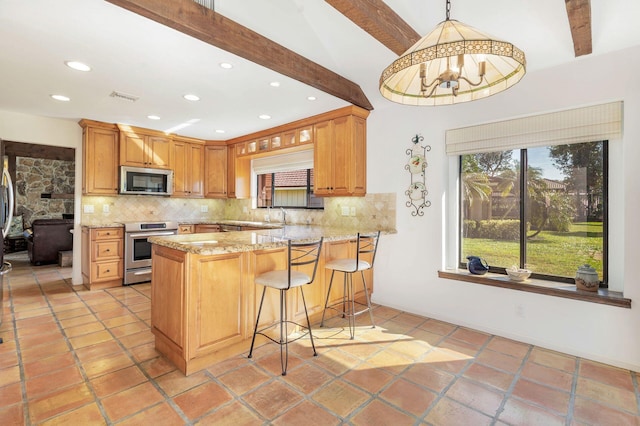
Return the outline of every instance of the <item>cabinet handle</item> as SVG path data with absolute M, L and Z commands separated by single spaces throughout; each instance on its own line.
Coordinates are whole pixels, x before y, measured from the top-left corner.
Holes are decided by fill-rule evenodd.
M 111 271 L 109 270 L 108 268 L 106 271 L 107 273 Z
M 110 249 L 107 249 L 104 251 L 109 252 L 110 252 Z

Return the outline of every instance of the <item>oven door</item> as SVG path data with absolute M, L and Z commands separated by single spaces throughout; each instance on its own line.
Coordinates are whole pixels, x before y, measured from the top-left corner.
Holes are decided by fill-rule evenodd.
M 164 236 L 175 235 L 177 231 L 173 230 L 171 231 L 134 232 L 130 233 L 126 233 L 125 246 L 125 269 L 127 270 L 142 268 L 151 268 L 151 243 L 148 242 L 147 238 L 154 236 Z

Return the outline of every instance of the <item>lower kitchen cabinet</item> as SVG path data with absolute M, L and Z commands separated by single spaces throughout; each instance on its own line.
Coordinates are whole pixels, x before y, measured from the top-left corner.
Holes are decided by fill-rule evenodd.
M 123 286 L 124 270 L 124 260 L 123 256 L 124 242 L 124 229 L 119 227 L 107 228 L 98 228 L 82 227 L 82 260 L 81 264 L 83 284 L 92 290 Z
M 324 259 L 325 263 L 333 259 L 350 258 L 355 258 L 356 245 L 356 241 L 337 241 L 324 243 Z M 344 273 L 336 271 L 329 296 L 329 305 L 336 303 L 342 300 L 344 293 Z M 362 274 L 358 273 L 353 274 L 353 286 L 356 300 L 365 301 L 365 297 L 364 288 L 362 282 Z M 365 270 L 364 272 L 368 290 L 371 295 L 373 291 L 373 269 Z M 325 291 L 324 295 L 325 299 L 322 303 L 324 305 L 329 287 L 332 271 L 325 271 L 323 279 Z M 371 262 L 370 255 L 361 259 Z M 335 315 L 335 312 L 327 312 L 328 317 Z
M 194 233 L 194 231 L 195 225 L 191 224 L 179 224 L 178 229 L 178 234 L 189 234 Z
M 214 224 L 196 224 L 194 227 L 194 232 L 197 233 L 204 233 L 219 232 L 222 230 L 221 229 L 220 225 Z

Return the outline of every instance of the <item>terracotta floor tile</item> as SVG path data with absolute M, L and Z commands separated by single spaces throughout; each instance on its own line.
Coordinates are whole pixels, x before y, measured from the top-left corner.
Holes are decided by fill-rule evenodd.
M 399 426 L 404 425 L 411 425 L 416 424 L 416 419 L 411 416 L 396 409 L 376 399 L 368 404 L 353 417 L 351 423 L 349 424 L 366 426 L 375 425 L 395 425 Z
M 521 359 L 525 357 L 531 347 L 530 345 L 497 336 L 493 336 L 489 343 L 486 347 L 496 352 L 499 352 L 517 358 Z
M 576 395 L 591 399 L 610 406 L 630 412 L 638 413 L 638 399 L 634 393 L 624 389 L 612 386 L 593 380 L 583 378 L 579 377 L 577 382 Z
M 426 318 L 416 315 L 411 314 L 404 312 L 402 312 L 393 318 L 393 320 L 409 325 L 413 328 L 414 327 L 418 327 L 426 321 Z
M 73 365 L 66 368 L 54 370 L 54 371 L 27 380 L 25 384 L 27 399 L 31 400 L 46 394 L 48 394 L 59 391 L 61 389 L 77 384 L 82 383 L 84 379 L 79 370 L 75 365 Z
M 17 319 L 33 318 L 34 317 L 49 315 L 51 314 L 51 310 L 47 307 L 41 307 L 43 308 L 25 310 L 23 311 L 19 311 L 14 313 L 14 317 Z
M 141 362 L 145 361 L 161 356 L 161 354 L 155 350 L 155 342 L 150 342 L 145 344 L 134 347 L 129 350 L 131 354 L 137 362 Z
M 104 326 L 98 322 L 93 322 L 71 327 L 65 328 L 65 333 L 68 338 L 72 338 L 89 334 L 104 330 Z
M 167 403 L 164 402 L 142 410 L 133 416 L 119 422 L 117 426 L 142 426 L 146 425 L 163 426 L 182 426 L 188 423 Z
M 573 374 L 576 368 L 576 357 L 555 352 L 539 348 L 534 348 L 530 354 L 529 361 L 549 367 L 554 368 Z
M 105 425 L 107 424 L 99 408 L 95 402 L 74 410 L 57 416 L 40 424 L 42 426 L 53 426 L 60 425 L 58 426 L 79 425 Z
M 580 360 L 579 376 L 598 381 L 612 386 L 617 387 L 633 392 L 634 388 L 632 376 L 629 371 L 599 363 L 587 360 Z
M 425 355 L 421 362 L 430 364 L 430 365 L 448 372 L 455 374 L 459 373 L 463 369 L 474 359 L 468 355 L 453 350 L 436 348 Z
M 78 317 L 82 316 L 91 315 L 92 313 L 89 308 L 85 307 L 81 307 L 75 309 L 67 310 L 56 313 L 56 317 L 58 320 L 69 319 Z
M 278 380 L 273 380 L 244 395 L 243 400 L 265 418 L 272 421 L 286 410 L 300 402 L 302 398 L 299 394 L 290 387 Z
M 211 374 L 217 377 L 222 375 L 225 373 L 242 366 L 245 366 L 252 362 L 252 361 L 247 358 L 243 354 L 238 356 L 232 357 L 222 361 L 216 363 L 207 369 Z
M 166 358 L 162 356 L 143 362 L 141 365 L 142 369 L 151 377 L 154 378 L 168 373 L 177 369 L 174 364 Z
M 18 328 L 18 337 L 23 338 L 29 336 L 38 335 L 42 335 L 47 334 L 53 332 L 59 332 L 59 327 L 55 322 L 51 321 L 47 321 L 47 322 L 31 324 Z
M 473 363 L 468 369 L 463 372 L 464 376 L 480 383 L 492 386 L 502 391 L 507 391 L 513 381 L 515 375 L 495 369 L 478 363 Z
M 249 409 L 239 402 L 235 401 L 230 404 L 223 407 L 199 420 L 196 424 L 199 425 L 206 425 L 217 426 L 222 425 L 245 426 L 259 426 L 264 425 L 264 421 L 259 418 L 253 411 Z M 277 420 L 273 423 L 277 425 Z M 297 423 L 289 423 L 290 425 Z
M 8 353 L 4 353 L 0 354 L 0 370 L 10 367 L 15 366 L 19 364 L 19 358 L 17 353 L 15 352 L 6 352 Z
M 117 421 L 125 417 L 136 413 L 160 402 L 164 400 L 162 394 L 150 383 L 145 383 L 104 398 L 101 402 L 110 420 Z
M 437 425 L 470 425 L 477 426 L 490 425 L 493 419 L 485 415 L 448 398 L 444 398 L 439 400 L 426 416 L 424 420 L 430 424 Z
M 361 363 L 360 359 L 352 355 L 336 350 L 331 350 L 329 351 L 325 350 L 316 357 L 315 357 L 310 361 L 315 365 L 327 370 L 331 373 L 337 375 L 343 374 L 357 365 Z
M 464 378 L 460 378 L 447 390 L 446 395 L 449 398 L 457 401 L 465 405 L 473 408 L 492 417 L 495 416 L 504 398 L 504 394 L 496 390 L 486 388 L 476 383 Z
M 345 382 L 349 383 L 361 388 L 370 393 L 375 394 L 379 392 L 379 391 L 396 377 L 395 375 L 383 369 L 378 368 L 370 364 L 365 363 L 360 365 L 355 369 L 350 370 L 344 375 L 342 377 Z
M 85 303 L 75 297 L 71 299 L 67 300 L 67 299 L 64 300 L 53 298 L 50 295 L 48 298 L 52 305 L 53 311 L 57 313 L 69 310 L 77 309 L 86 308 Z
M 98 344 L 81 348 L 75 350 L 75 353 L 78 357 L 81 362 L 87 362 L 92 360 L 99 359 L 104 357 L 121 351 L 121 348 L 115 340 L 110 340 Z
M 454 375 L 436 368 L 433 364 L 421 362 L 413 365 L 402 375 L 409 380 L 433 390 L 437 393 L 441 392 L 455 379 Z
M 382 347 L 374 343 L 365 343 L 359 340 L 351 340 L 351 342 L 340 345 L 339 350 L 359 359 L 360 360 L 365 360 L 381 350 L 382 350 Z
M 87 385 L 83 383 L 72 387 L 63 389 L 56 392 L 45 395 L 30 402 L 28 407 L 31 421 L 37 423 L 45 420 L 69 410 L 73 410 L 93 401 L 93 397 Z
M 169 396 L 174 396 L 208 381 L 208 378 L 203 370 L 186 377 L 178 370 L 174 371 L 159 377 L 156 380 L 157 385 Z
M 96 317 L 92 314 L 66 319 L 60 319 L 60 323 L 63 329 L 74 327 L 90 323 L 93 323 L 97 321 Z
M 255 365 L 260 367 L 268 371 L 273 375 L 281 375 L 282 371 L 281 360 L 281 356 L 279 350 L 277 353 L 273 353 L 267 356 L 261 357 L 255 360 Z M 294 354 L 290 351 L 288 356 L 287 365 L 287 371 L 290 372 L 303 363 L 303 360 Z M 312 357 L 312 353 L 309 349 L 307 356 Z
M 236 394 L 238 395 L 242 395 L 271 379 L 273 376 L 269 375 L 261 370 L 252 365 L 249 365 L 232 371 L 219 377 L 217 379 Z
M 294 407 L 283 414 L 271 423 L 275 426 L 303 425 L 309 423 L 311 419 L 314 425 L 337 425 L 341 423 L 339 418 L 326 410 L 308 401 L 303 401 L 302 403 Z
M 525 379 L 520 379 L 516 384 L 512 392 L 512 395 L 520 398 L 537 405 L 541 405 L 552 410 L 556 411 L 559 415 L 566 416 L 568 413 L 570 398 L 570 394 L 565 392 L 534 383 Z
M 385 350 L 374 355 L 367 360 L 367 363 L 377 368 L 381 368 L 386 370 L 393 374 L 399 374 L 413 364 L 413 359 L 403 354 L 389 350 Z
M 568 392 L 570 392 L 572 388 L 573 378 L 573 374 L 568 373 L 557 369 L 530 362 L 526 362 L 521 372 L 521 377 L 552 387 Z
M 312 397 L 315 401 L 322 405 L 338 416 L 345 417 L 355 409 L 371 398 L 369 395 L 340 379 L 337 379 L 316 392 Z
M 404 379 L 398 379 L 380 393 L 380 397 L 390 403 L 406 412 L 408 412 L 417 417 L 421 417 L 426 412 L 428 407 L 435 401 L 438 395 L 434 392 L 418 386 Z
M 83 335 L 76 337 L 69 338 L 69 342 L 74 349 L 79 349 L 85 347 L 94 345 L 112 340 L 113 338 L 109 332 L 105 330 L 95 332 Z
M 155 337 L 154 336 L 148 327 L 146 327 L 146 330 L 119 338 L 120 343 L 124 346 L 129 349 L 155 341 Z
M 20 369 L 18 365 L 16 365 L 0 370 L 0 388 L 2 388 L 13 383 L 17 383 L 21 381 L 20 374 Z
M 112 372 L 131 366 L 133 362 L 125 353 L 119 352 L 121 353 L 115 353 L 108 355 L 103 358 L 96 359 L 82 363 L 82 365 L 88 378 L 93 378 Z
M 4 407 L 18 403 L 22 403 L 22 386 L 20 382 L 17 382 L 1 387 L 0 388 L 0 407 Z M 1 421 L 0 424 L 4 424 Z
M 561 426 L 565 425 L 565 419 L 541 408 L 528 404 L 525 402 L 510 398 L 506 403 L 503 411 L 499 414 L 499 419 L 511 425 L 533 425 L 556 426 Z
M 401 341 L 392 343 L 385 348 L 385 349 L 394 351 L 406 356 L 415 361 L 420 359 L 424 357 L 426 353 L 432 349 L 432 346 L 428 343 L 416 340 L 410 340 L 408 341 Z
M 218 384 L 209 382 L 191 389 L 173 398 L 174 401 L 188 418 L 192 420 L 201 417 L 208 412 L 216 409 L 220 406 L 232 400 L 234 397 Z
M 147 379 L 137 366 L 133 366 L 100 376 L 91 380 L 91 384 L 96 394 L 99 398 L 103 398 L 112 394 L 123 391 L 147 381 Z
M 148 331 L 149 327 L 141 321 L 138 321 L 116 327 L 111 328 L 111 333 L 118 338 L 131 335 L 143 331 Z
M 486 348 L 476 356 L 476 361 L 491 367 L 511 373 L 516 373 L 520 368 L 522 364 L 522 359 L 503 354 L 503 353 L 493 351 Z
M 450 337 L 478 346 L 482 346 L 490 339 L 491 335 L 481 332 L 473 330 L 466 328 L 460 327 L 451 333 Z
M 117 302 L 109 303 L 109 306 L 113 306 L 112 309 L 95 311 L 96 317 L 103 321 L 109 319 L 126 315 L 131 314 L 131 312 L 126 308 L 122 306 Z
M 131 314 L 126 314 L 124 315 L 115 317 L 107 319 L 102 321 L 106 327 L 111 328 L 119 327 L 123 325 L 133 323 L 139 321 L 139 320 L 135 315 Z
M 468 357 L 475 358 L 481 349 L 479 345 L 459 340 L 449 336 L 447 337 L 437 344 L 436 348 L 443 350 L 449 350 L 455 353 L 467 355 Z
M 457 327 L 455 325 L 434 319 L 430 319 L 425 322 L 418 327 L 424 330 L 429 331 L 442 336 L 448 335 L 454 331 Z
M 579 422 L 583 422 L 590 425 L 640 425 L 640 416 L 636 413 L 632 413 L 624 412 L 597 402 L 580 397 L 576 397 L 574 405 L 573 418 Z
M 286 378 L 286 382 L 298 389 L 305 394 L 309 394 L 320 388 L 325 384 L 332 380 L 333 376 L 326 373 L 326 371 L 310 364 L 304 364 L 287 374 Z
M 91 304 L 91 310 L 96 313 L 98 313 L 98 318 L 105 319 L 99 313 L 116 311 L 121 309 L 125 309 L 120 302 L 113 300 L 103 303 L 95 304 Z
M 22 404 L 16 404 L 9 406 L 0 406 L 0 424 L 5 425 L 24 425 L 24 413 Z

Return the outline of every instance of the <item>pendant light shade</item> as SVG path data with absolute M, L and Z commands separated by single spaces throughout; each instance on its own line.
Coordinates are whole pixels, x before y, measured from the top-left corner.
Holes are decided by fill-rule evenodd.
M 449 4 L 447 0 L 447 19 L 439 24 L 433 31 L 421 39 L 384 70 L 380 79 L 380 91 L 384 97 L 394 102 L 410 105 L 447 105 L 471 101 L 487 97 L 507 89 L 517 83 L 525 74 L 526 62 L 524 52 L 508 42 L 496 39 L 458 21 L 449 19 Z

